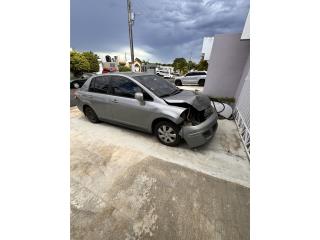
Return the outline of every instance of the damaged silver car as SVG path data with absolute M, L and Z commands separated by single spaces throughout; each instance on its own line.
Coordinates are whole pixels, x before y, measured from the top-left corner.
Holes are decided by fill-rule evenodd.
M 155 134 L 160 142 L 169 146 L 177 146 L 183 138 L 191 148 L 197 147 L 209 141 L 214 135 L 218 125 L 217 121 L 218 117 L 216 109 L 208 97 L 199 93 L 180 89 L 160 76 L 140 73 L 109 73 L 111 74 L 99 75 L 89 78 L 77 93 L 77 106 L 91 122 L 96 123 L 102 121 L 116 124 L 142 131 Z

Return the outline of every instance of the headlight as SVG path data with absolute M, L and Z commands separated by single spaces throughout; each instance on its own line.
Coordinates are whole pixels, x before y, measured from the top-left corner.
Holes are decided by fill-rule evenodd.
M 215 105 L 213 101 L 211 101 L 211 106 L 212 106 L 215 111 L 216 109 Z
M 188 110 L 187 109 L 181 113 L 180 117 L 185 120 L 187 119 L 187 114 Z

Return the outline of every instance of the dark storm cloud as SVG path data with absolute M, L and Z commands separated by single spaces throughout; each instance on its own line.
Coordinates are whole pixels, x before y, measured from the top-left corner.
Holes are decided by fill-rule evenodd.
M 134 28 L 134 43 L 135 47 L 151 54 L 154 60 L 158 60 L 164 62 L 170 62 L 176 57 L 184 57 L 189 58 L 191 54 L 194 60 L 199 60 L 203 37 L 208 36 L 212 36 L 218 33 L 241 32 L 249 9 L 249 0 L 179 0 L 174 1 L 170 0 L 132 0 L 133 10 L 140 13 L 136 17 Z M 71 47 L 81 50 L 104 51 L 114 51 L 116 52 L 128 47 L 128 38 L 126 0 L 71 0 Z

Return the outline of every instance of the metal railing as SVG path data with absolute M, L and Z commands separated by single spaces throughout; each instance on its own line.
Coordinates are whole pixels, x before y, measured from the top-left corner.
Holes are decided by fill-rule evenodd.
M 245 148 L 245 150 L 249 158 L 250 158 L 250 131 L 245 122 L 244 119 L 239 111 L 237 107 L 236 107 L 234 112 L 235 122 L 239 132 L 239 134 Z
M 250 73 L 247 74 L 247 75 L 239 96 L 235 107 L 234 112 L 235 121 L 239 131 L 239 133 L 243 143 L 248 156 L 250 159 Z

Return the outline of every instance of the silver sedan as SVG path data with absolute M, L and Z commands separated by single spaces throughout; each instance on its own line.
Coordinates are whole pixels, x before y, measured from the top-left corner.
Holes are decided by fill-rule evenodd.
M 218 125 L 217 122 L 218 116 L 215 108 L 208 97 L 199 93 L 180 89 L 171 83 L 161 77 L 154 75 L 138 73 L 110 73 L 110 74 L 91 76 L 77 92 L 76 98 L 78 108 L 83 111 L 88 120 L 94 123 L 104 121 L 142 131 L 155 134 L 160 142 L 169 146 L 177 146 L 183 138 L 190 147 L 197 147 L 209 141 L 214 135 Z

